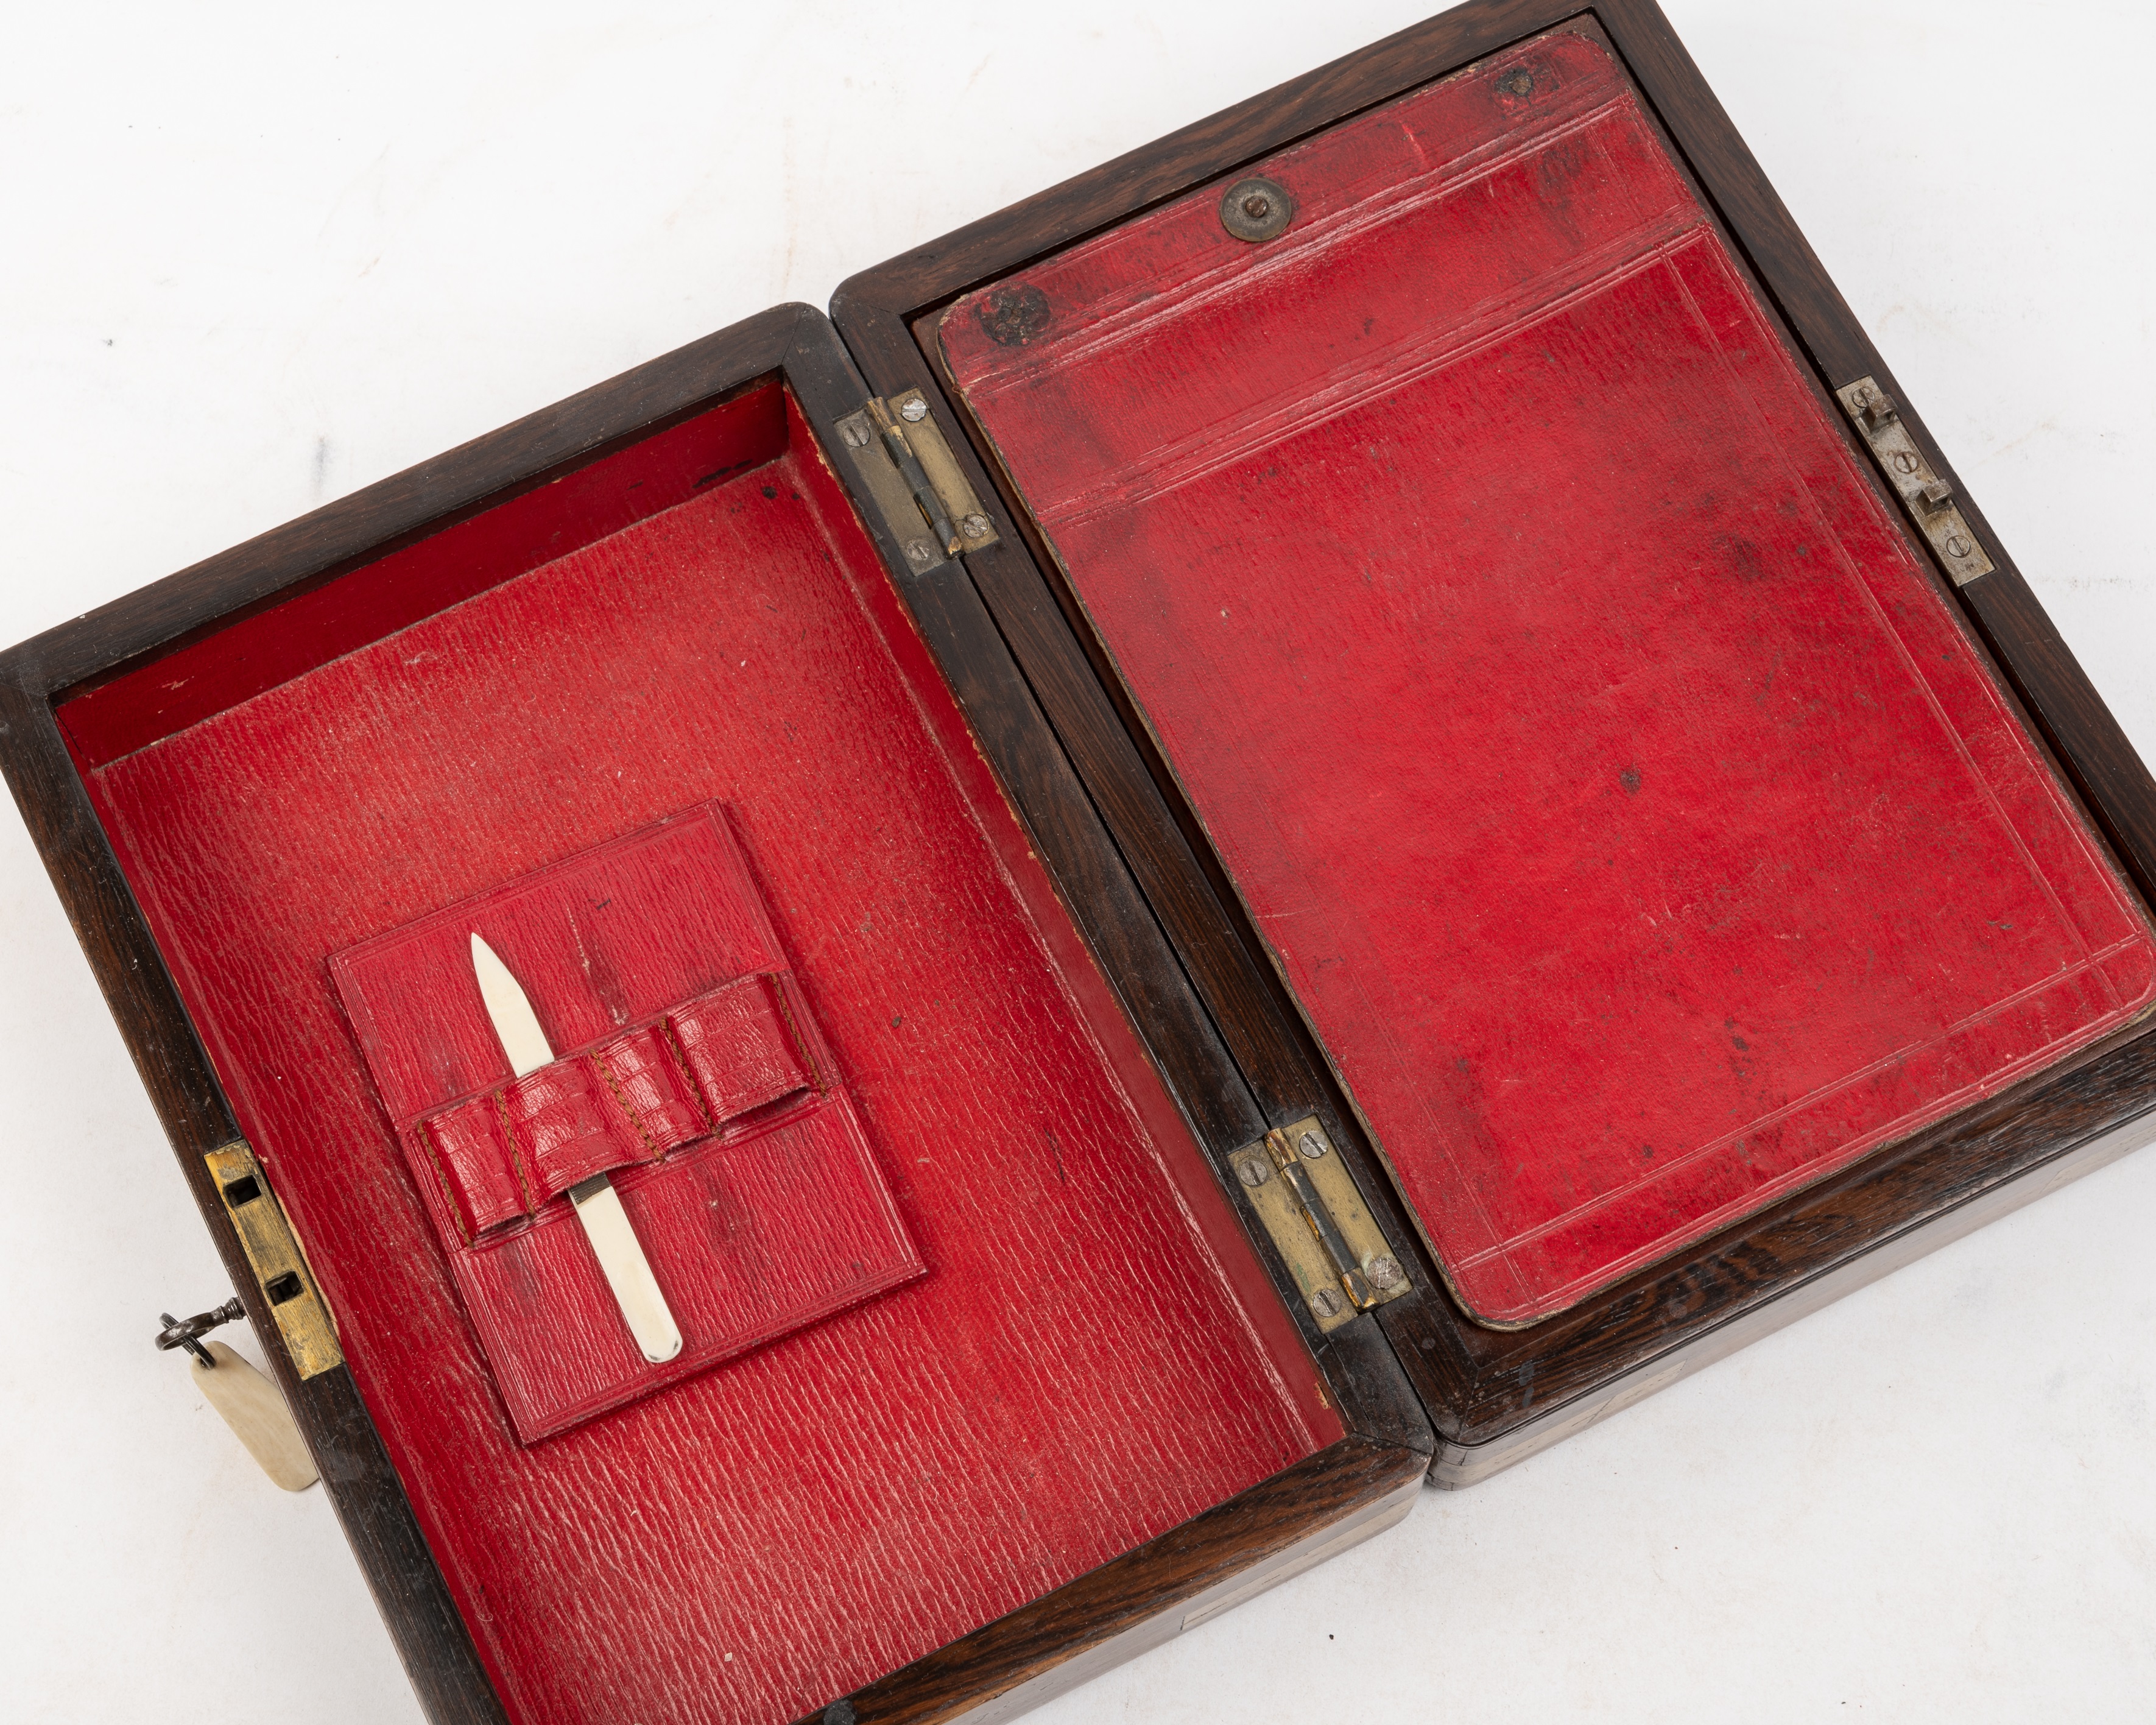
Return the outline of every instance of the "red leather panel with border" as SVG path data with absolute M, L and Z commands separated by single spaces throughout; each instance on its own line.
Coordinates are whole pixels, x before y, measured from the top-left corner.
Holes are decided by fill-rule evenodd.
M 1227 231 L 1216 183 L 957 301 L 939 324 L 951 373 L 1021 491 L 1458 1294 L 1485 1323 L 1533 1322 L 2129 1023 L 2150 1008 L 2156 958 L 2145 916 L 2050 771 L 1815 384 L 1794 361 L 1613 61 L 1594 41 L 1558 32 L 1255 164 L 1292 203 L 1284 233 L 1248 241 Z

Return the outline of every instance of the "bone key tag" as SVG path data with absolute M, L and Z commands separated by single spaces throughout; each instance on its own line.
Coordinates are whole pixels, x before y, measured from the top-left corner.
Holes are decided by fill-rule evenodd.
M 155 1339 L 159 1350 L 182 1348 L 192 1356 L 189 1368 L 196 1386 L 275 1484 L 288 1491 L 301 1491 L 316 1482 L 319 1473 L 277 1385 L 224 1343 L 201 1340 L 208 1330 L 244 1315 L 241 1302 L 235 1298 L 225 1306 L 182 1322 L 161 1313 L 165 1327 Z

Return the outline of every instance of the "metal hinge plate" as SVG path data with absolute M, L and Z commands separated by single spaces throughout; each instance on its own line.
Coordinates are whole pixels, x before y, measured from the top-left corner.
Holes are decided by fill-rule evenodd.
M 1897 403 L 1870 377 L 1837 389 L 1836 396 L 1871 451 L 1875 461 L 1948 571 L 1955 586 L 1961 587 L 1993 571 L 1994 567 L 1952 500 L 1952 489 L 1939 479 L 1900 420 Z
M 862 409 L 838 421 L 835 429 L 850 464 L 885 524 L 898 542 L 911 572 L 925 573 L 960 553 L 978 551 L 998 542 L 998 532 L 937 427 L 922 392 L 916 388 L 869 402 Z
M 1229 1161 L 1242 1189 L 1289 1267 L 1307 1307 L 1322 1332 L 1339 1328 L 1365 1311 L 1409 1292 L 1413 1286 L 1322 1126 L 1314 1116 L 1268 1132 L 1265 1138 L 1232 1153 Z
M 258 1163 L 245 1142 L 237 1140 L 206 1153 L 205 1160 L 300 1378 L 305 1380 L 343 1363 L 343 1357 L 328 1312 L 300 1245 Z

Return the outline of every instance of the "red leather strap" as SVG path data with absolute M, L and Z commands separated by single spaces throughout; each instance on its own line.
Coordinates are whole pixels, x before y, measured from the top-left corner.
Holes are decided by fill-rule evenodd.
M 456 1204 L 467 1241 L 488 1230 L 524 1219 L 576 1183 L 616 1168 L 654 1160 L 720 1129 L 736 1117 L 823 1085 L 794 1027 L 783 978 L 766 973 L 740 978 L 587 1051 L 557 1060 L 511 1083 L 427 1117 L 422 1126 Z
M 604 1085 L 588 1057 L 559 1060 L 516 1081 L 502 1092 L 506 1116 L 516 1147 L 524 1153 L 540 1204 L 585 1179 L 628 1163 L 652 1158 L 642 1139 L 608 1101 Z
M 500 1093 L 489 1091 L 427 1119 L 424 1129 L 456 1206 L 466 1239 L 501 1224 L 523 1218 L 532 1208 L 502 1116 Z
M 641 1027 L 595 1049 L 591 1058 L 610 1089 L 613 1100 L 636 1129 L 651 1154 L 656 1156 L 707 1135 L 713 1128 L 673 1049 L 663 1024 Z
M 761 973 L 738 980 L 680 1008 L 668 1016 L 670 1027 L 713 1121 L 719 1123 L 805 1089 L 824 1089 L 793 1033 L 782 978 Z

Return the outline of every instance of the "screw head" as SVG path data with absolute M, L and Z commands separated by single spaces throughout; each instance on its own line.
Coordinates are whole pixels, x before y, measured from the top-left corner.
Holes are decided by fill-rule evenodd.
M 1312 1293 L 1309 1299 L 1310 1307 L 1322 1318 L 1328 1318 L 1337 1314 L 1343 1307 L 1345 1302 L 1342 1296 L 1334 1289 L 1321 1287 Z
M 936 549 L 927 540 L 916 540 L 908 542 L 905 547 L 905 553 L 910 564 L 917 570 L 924 570 L 932 566 L 936 560 Z
M 1306 1132 L 1301 1135 L 1298 1146 L 1303 1156 L 1310 1159 L 1318 1159 L 1328 1153 L 1330 1147 L 1325 1140 L 1314 1132 Z
M 1399 1285 L 1404 1279 L 1404 1272 L 1397 1260 L 1388 1255 L 1381 1255 L 1372 1260 L 1366 1268 L 1366 1275 L 1373 1286 L 1381 1290 L 1388 1290 Z
M 1254 243 L 1271 239 L 1286 230 L 1295 213 L 1294 200 L 1286 188 L 1275 181 L 1254 177 L 1237 182 L 1227 190 L 1219 208 L 1219 218 L 1225 229 L 1236 239 Z
M 870 440 L 870 432 L 864 419 L 855 418 L 844 422 L 840 427 L 842 439 L 848 447 L 855 449 L 865 447 Z
M 1945 543 L 1945 548 L 1950 556 L 1958 559 L 1969 557 L 1974 549 L 1973 544 L 1963 536 L 1956 535 L 1949 537 Z
M 908 423 L 917 424 L 927 418 L 928 411 L 926 401 L 917 396 L 905 402 L 900 408 L 901 417 Z
M 966 515 L 959 525 L 965 537 L 976 539 L 984 537 L 990 531 L 991 523 L 984 514 L 975 512 Z
M 1238 1178 L 1245 1186 L 1255 1189 L 1268 1182 L 1271 1177 L 1271 1168 L 1262 1158 L 1254 1157 L 1236 1165 Z

